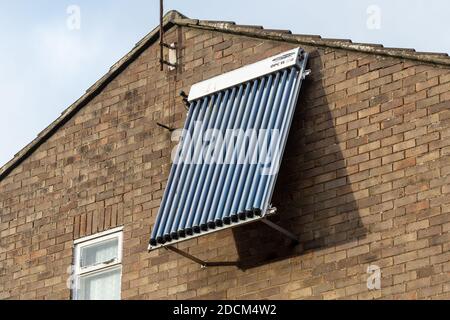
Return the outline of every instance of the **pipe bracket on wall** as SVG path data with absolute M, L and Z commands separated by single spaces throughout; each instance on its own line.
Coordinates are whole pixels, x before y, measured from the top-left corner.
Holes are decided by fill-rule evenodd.
M 172 71 L 176 69 L 178 65 L 178 60 L 177 47 L 176 43 L 173 43 L 169 45 L 165 43 L 163 43 L 162 46 L 167 48 L 169 49 L 168 60 L 169 61 L 162 59 L 160 61 L 161 63 L 166 65 L 169 67 L 169 71 Z

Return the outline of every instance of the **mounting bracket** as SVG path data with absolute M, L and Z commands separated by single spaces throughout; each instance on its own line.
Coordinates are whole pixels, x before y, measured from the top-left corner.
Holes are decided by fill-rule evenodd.
M 184 257 L 200 265 L 202 269 L 205 269 L 209 267 L 214 267 L 235 266 L 233 267 L 239 266 L 240 261 L 229 261 L 207 262 L 200 259 L 188 253 L 176 248 L 173 246 L 164 246 L 165 250 L 171 251 Z
M 171 44 L 164 43 L 161 45 L 169 49 L 178 49 L 178 45 L 177 42 L 175 42 Z
M 164 0 L 160 0 L 160 37 L 159 41 L 160 49 L 160 70 L 164 72 L 164 65 L 168 65 L 170 71 L 176 70 L 177 64 L 177 44 L 175 43 L 170 44 L 165 43 L 164 16 Z M 164 48 L 169 48 L 169 61 L 164 61 Z
M 307 69 L 302 76 L 302 80 L 304 80 L 309 76 L 311 75 L 312 71 L 311 69 Z
M 166 130 L 167 130 L 172 133 L 173 132 L 177 129 L 173 128 L 172 128 L 168 126 L 158 122 L 156 123 L 157 125 L 158 126 Z
M 236 265 L 236 263 L 221 263 L 207 262 L 196 257 L 171 245 L 163 246 L 166 250 L 171 251 L 188 259 L 200 265 L 203 270 L 209 267 L 224 265 Z M 263 219 L 260 221 L 273 229 L 281 233 L 291 239 L 296 246 L 300 243 L 298 237 L 291 232 L 270 221 L 271 220 Z

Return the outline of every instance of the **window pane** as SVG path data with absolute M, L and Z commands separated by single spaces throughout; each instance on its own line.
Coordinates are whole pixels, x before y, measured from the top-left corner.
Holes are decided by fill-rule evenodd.
M 80 277 L 80 287 L 78 299 L 81 300 L 120 300 L 121 296 L 121 279 L 120 281 L 121 268 L 119 268 L 97 273 L 91 275 L 85 276 Z
M 104 263 L 109 262 L 115 262 L 118 258 L 118 237 L 113 239 L 101 242 L 88 246 L 81 248 L 81 267 L 83 268 L 90 267 Z

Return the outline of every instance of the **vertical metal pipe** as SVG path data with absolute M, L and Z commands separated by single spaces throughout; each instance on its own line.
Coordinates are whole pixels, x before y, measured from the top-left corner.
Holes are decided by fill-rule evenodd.
M 164 14 L 164 1 L 162 0 L 160 0 L 160 70 L 163 71 L 164 69 L 164 63 L 163 65 L 164 56 L 163 58 L 164 52 L 164 28 L 163 24 Z

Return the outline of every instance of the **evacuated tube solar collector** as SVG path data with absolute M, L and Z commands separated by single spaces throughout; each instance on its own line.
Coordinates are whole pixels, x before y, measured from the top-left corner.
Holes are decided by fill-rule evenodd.
M 196 84 L 191 88 L 189 99 L 190 107 L 183 133 L 177 152 L 178 157 L 172 167 L 156 221 L 152 231 L 149 250 L 172 245 L 192 238 L 266 218 L 271 210 L 270 204 L 278 172 L 298 98 L 302 81 L 307 74 L 306 67 L 308 56 L 302 49 L 297 48 L 278 55 Z M 233 139 L 240 133 L 258 133 L 235 144 Z M 221 139 L 213 144 L 210 140 L 212 132 L 219 133 Z M 212 154 L 221 156 L 213 160 Z M 204 146 L 205 137 L 210 143 Z M 268 159 L 271 165 L 267 166 Z

